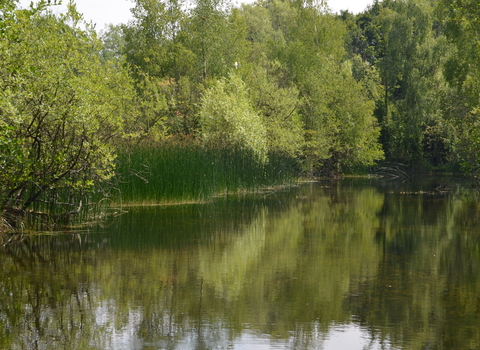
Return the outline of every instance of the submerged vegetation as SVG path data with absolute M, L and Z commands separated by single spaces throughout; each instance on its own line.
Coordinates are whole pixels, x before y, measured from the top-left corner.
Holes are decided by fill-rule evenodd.
M 0 4 L 0 192 L 1 228 L 19 229 L 29 222 L 68 222 L 97 202 L 148 203 L 207 199 L 220 193 L 286 184 L 299 175 L 330 176 L 375 165 L 379 161 L 397 162 L 416 169 L 461 168 L 475 174 L 479 171 L 480 136 L 478 132 L 480 97 L 479 10 L 474 1 L 420 0 L 378 0 L 359 14 L 332 14 L 325 2 L 286 0 L 262 0 L 235 8 L 229 0 L 135 0 L 130 23 L 107 27 L 99 36 L 92 25 L 84 23 L 72 0 L 66 13 L 57 15 L 50 9 L 58 1 L 39 1 L 21 10 L 17 0 L 4 0 Z

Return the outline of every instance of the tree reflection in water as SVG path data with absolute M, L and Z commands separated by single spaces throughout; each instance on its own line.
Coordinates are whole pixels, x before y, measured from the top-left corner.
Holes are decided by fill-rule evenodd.
M 425 185 L 421 191 L 413 185 L 359 179 L 323 184 L 309 184 L 281 193 L 221 198 L 211 204 L 142 208 L 134 208 L 105 227 L 92 228 L 88 233 L 33 237 L 4 247 L 1 252 L 0 285 L 2 296 L 0 303 L 0 347 L 12 349 L 227 349 L 419 349 L 428 348 L 471 349 L 480 347 L 480 260 L 477 201 L 459 188 L 455 192 L 436 194 Z

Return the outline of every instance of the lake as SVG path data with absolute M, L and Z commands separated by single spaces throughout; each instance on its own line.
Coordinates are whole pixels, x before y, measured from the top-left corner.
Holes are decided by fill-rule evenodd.
M 359 178 L 310 183 L 279 191 L 220 197 L 208 203 L 127 208 L 127 212 L 84 230 L 57 235 L 40 235 L 0 248 L 0 348 L 5 349 L 283 349 L 480 349 L 480 215 L 477 189 L 457 179 L 379 179 Z

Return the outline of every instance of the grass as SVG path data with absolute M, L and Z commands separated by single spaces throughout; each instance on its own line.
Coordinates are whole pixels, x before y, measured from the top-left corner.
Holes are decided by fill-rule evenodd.
M 117 159 L 117 168 L 118 180 L 111 197 L 116 205 L 165 203 L 174 202 L 197 202 L 207 200 L 218 194 L 231 193 L 242 191 L 255 191 L 262 188 L 291 183 L 296 176 L 295 161 L 286 157 L 271 155 L 268 162 L 264 164 L 258 161 L 254 155 L 240 149 L 224 148 L 210 148 L 195 142 L 170 141 L 158 144 L 142 145 L 131 150 L 125 150 L 120 152 Z
M 243 150 L 223 147 L 210 148 L 196 142 L 169 141 L 155 144 L 144 144 L 129 150 L 120 151 L 117 158 L 116 175 L 114 182 L 96 185 L 93 190 L 80 193 L 66 189 L 59 190 L 51 189 L 46 191 L 42 199 L 34 203 L 31 209 L 20 213 L 4 212 L 0 217 L 0 241 L 10 237 L 9 233 L 50 232 L 77 227 L 118 215 L 123 211 L 119 206 L 138 205 L 196 203 L 207 201 L 218 195 L 243 191 L 254 191 L 292 184 L 297 178 L 297 162 L 293 159 L 272 154 L 266 163 L 259 162 L 254 155 Z M 13 227 L 8 223 L 15 223 Z

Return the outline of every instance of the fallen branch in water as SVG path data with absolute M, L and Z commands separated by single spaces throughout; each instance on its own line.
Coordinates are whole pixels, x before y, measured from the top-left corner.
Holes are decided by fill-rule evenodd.
M 386 177 L 391 178 L 410 178 L 406 171 L 401 169 L 402 166 L 405 170 L 407 165 L 401 164 L 400 163 L 392 166 L 385 166 L 374 169 L 374 173 L 378 176 Z

